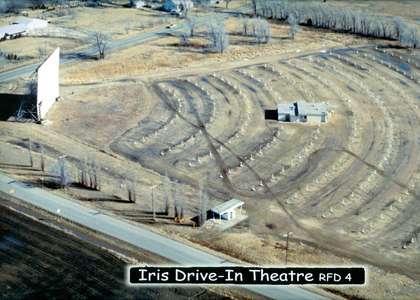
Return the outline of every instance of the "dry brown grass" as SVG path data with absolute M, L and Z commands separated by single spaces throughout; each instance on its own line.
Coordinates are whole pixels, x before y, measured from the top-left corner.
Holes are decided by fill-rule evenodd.
M 178 37 L 166 37 L 150 43 L 124 50 L 113 54 L 103 61 L 90 61 L 77 63 L 64 68 L 62 82 L 66 84 L 75 84 L 149 75 L 154 75 L 158 73 L 172 72 L 176 69 L 195 67 L 212 66 L 217 63 L 242 61 L 287 53 L 303 52 L 307 50 L 341 46 L 357 43 L 359 39 L 354 36 L 343 36 L 335 33 L 313 30 L 303 28 L 293 41 L 287 38 L 288 26 L 281 24 L 272 24 L 273 39 L 269 44 L 259 45 L 255 44 L 252 37 L 245 37 L 238 34 L 240 23 L 238 19 L 232 18 L 225 23 L 230 35 L 230 46 L 227 52 L 223 54 L 209 52 L 205 48 L 208 42 L 204 37 L 204 29 L 199 32 L 199 36 L 190 39 L 192 46 L 182 47 L 178 46 L 180 41 Z

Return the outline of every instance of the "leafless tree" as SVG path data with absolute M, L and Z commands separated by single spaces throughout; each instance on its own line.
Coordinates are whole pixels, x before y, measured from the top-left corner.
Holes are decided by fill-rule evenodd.
M 47 56 L 47 51 L 46 47 L 42 47 L 42 46 L 38 48 L 38 53 L 39 59 L 42 59 Z
M 299 30 L 298 20 L 296 16 L 292 14 L 288 17 L 287 21 L 290 26 L 289 33 L 289 38 L 290 36 L 293 40 L 296 34 Z
M 194 37 L 196 33 L 196 30 L 198 26 L 198 19 L 195 17 L 188 17 L 187 23 L 186 23 L 189 33 L 188 32 L 189 37 Z
M 136 186 L 135 181 L 131 178 L 126 178 L 125 183 L 125 185 L 127 190 L 128 196 L 128 200 L 133 203 L 136 203 Z
M 171 183 L 167 172 L 165 172 L 165 176 L 163 180 L 163 184 L 164 200 L 164 211 L 165 215 L 169 216 L 169 206 L 171 191 Z
M 28 150 L 29 158 L 30 166 L 33 167 L 33 162 L 32 147 L 32 142 L 30 137 L 28 140 Z
M 151 194 L 152 208 L 152 212 L 153 220 L 156 220 L 156 216 L 155 201 L 154 188 L 157 186 L 153 186 L 151 189 Z
M 254 36 L 257 43 L 268 43 L 271 39 L 271 30 L 270 25 L 266 20 L 259 18 L 254 18 L 252 21 L 252 30 L 253 36 Z
M 246 36 L 250 33 L 249 32 L 250 19 L 245 17 L 246 18 L 242 18 L 242 33 L 245 37 Z
M 109 42 L 109 38 L 106 34 L 99 32 L 95 32 L 93 35 L 93 40 L 94 40 L 93 44 L 95 47 L 98 53 L 98 58 L 100 59 L 104 59 L 107 49 Z
M 221 53 L 225 52 L 229 45 L 229 39 L 227 34 L 225 31 L 225 29 L 223 21 L 219 21 L 221 22 L 211 22 L 209 25 L 208 33 L 208 37 L 210 41 L 210 48 L 214 51 Z
M 257 14 L 264 17 L 282 20 L 287 20 L 293 15 L 296 19 L 296 24 L 305 24 L 321 28 L 326 28 L 342 32 L 346 32 L 380 38 L 385 38 L 399 40 L 402 45 L 407 47 L 416 48 L 420 46 L 420 36 L 419 31 L 416 26 L 407 23 L 398 17 L 393 19 L 383 16 L 373 15 L 358 11 L 348 10 L 314 2 L 295 2 L 280 0 L 273 1 L 271 0 L 259 0 L 258 5 Z M 290 35 L 292 38 L 296 32 L 292 25 Z
M 174 214 L 174 218 L 177 219 L 180 217 L 179 207 L 177 191 L 175 187 L 174 187 L 172 191 L 173 198 Z
M 173 195 L 174 211 L 174 217 L 176 221 L 179 221 L 183 219 L 184 217 L 184 203 L 182 198 L 178 196 L 180 195 L 179 194 L 175 186 L 172 186 L 175 188 L 171 191 L 173 191 Z
M 229 5 L 232 0 L 225 0 L 226 5 L 226 9 L 230 8 L 229 7 Z
M 42 144 L 40 144 L 40 167 L 42 172 L 46 171 L 45 170 L 45 150 Z
M 88 179 L 88 167 L 87 158 L 86 158 L 83 160 L 84 161 L 79 163 L 79 183 L 83 186 L 89 186 Z
M 183 202 L 181 202 L 180 207 L 179 211 L 180 209 L 180 217 L 179 217 L 181 220 L 184 219 L 184 206 Z
M 200 203 L 198 219 L 198 226 L 203 226 L 207 220 L 207 212 L 208 196 L 207 192 L 204 190 L 202 184 L 200 184 L 200 192 L 199 190 L 200 198 Z
M 90 187 L 96 190 L 100 190 L 100 179 L 99 174 L 100 168 L 96 161 L 97 160 L 93 157 L 91 157 L 88 162 L 88 172 Z
M 56 174 L 58 180 L 58 184 L 61 188 L 65 188 L 70 182 L 70 175 L 68 171 L 66 162 L 65 157 L 66 156 L 60 156 L 57 161 L 55 165 L 53 167 L 53 173 Z
M 90 188 L 97 190 L 100 190 L 100 173 L 101 167 L 98 165 L 94 156 L 87 156 L 83 161 L 78 164 L 79 183 L 84 186 Z
M 254 17 L 255 16 L 257 15 L 257 0 L 251 0 L 251 4 Z

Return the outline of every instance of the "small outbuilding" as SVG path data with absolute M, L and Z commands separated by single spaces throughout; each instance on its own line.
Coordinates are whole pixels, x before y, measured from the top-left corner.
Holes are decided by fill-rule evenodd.
M 48 21 L 40 19 L 36 19 L 30 18 L 22 17 L 14 21 L 11 25 L 0 27 L 0 40 L 11 39 L 20 37 L 27 33 L 27 32 L 32 30 L 46 28 L 48 25 Z
M 146 2 L 139 0 L 137 1 L 131 0 L 129 5 L 131 6 L 129 7 L 138 8 L 136 9 L 142 8 L 146 6 Z
M 164 4 L 163 5 L 163 10 L 164 10 L 168 12 L 173 12 L 180 13 L 193 8 L 193 2 L 190 0 L 165 0 Z
M 238 199 L 232 199 L 228 201 L 214 207 L 210 210 L 210 212 L 211 218 L 215 219 L 224 220 L 231 220 L 235 219 L 237 214 L 238 214 L 242 215 L 242 211 L 244 204 L 244 202 Z
M 298 101 L 288 104 L 278 104 L 277 111 L 278 121 L 281 122 L 309 123 L 323 123 L 327 122 L 329 114 L 328 106 L 325 102 L 315 103 L 311 103 L 304 101 Z
M 13 24 L 15 25 L 11 25 L 5 26 L 0 28 L 0 40 L 12 39 L 20 37 L 26 33 L 26 27 L 23 25 L 17 24 Z

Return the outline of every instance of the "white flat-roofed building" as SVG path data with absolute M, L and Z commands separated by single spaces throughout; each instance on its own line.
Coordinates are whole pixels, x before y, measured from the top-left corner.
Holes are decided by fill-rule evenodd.
M 26 32 L 38 29 L 46 28 L 48 25 L 48 21 L 40 19 L 35 19 L 31 18 L 21 17 L 15 21 L 10 25 L 0 27 L 0 40 L 15 38 L 19 37 L 25 34 Z
M 323 123 L 327 122 L 329 114 L 329 109 L 328 105 L 324 102 L 316 103 L 311 103 L 304 101 L 298 101 L 288 104 L 278 104 L 277 108 L 278 118 L 278 122 L 288 122 L 311 123 Z
M 212 219 L 227 220 L 231 220 L 236 218 L 236 213 L 242 214 L 242 209 L 244 205 L 244 202 L 238 199 L 234 199 L 236 198 L 230 200 L 216 206 L 210 210 Z
M 6 26 L 0 28 L 0 40 L 8 39 L 13 38 L 19 37 L 25 34 L 27 30 L 25 25 L 19 24 L 15 24 Z

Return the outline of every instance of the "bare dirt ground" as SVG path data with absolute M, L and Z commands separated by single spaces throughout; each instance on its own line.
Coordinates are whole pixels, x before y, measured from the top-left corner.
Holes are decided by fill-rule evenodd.
M 52 174 L 57 157 L 66 153 L 73 179 L 77 178 L 77 163 L 92 155 L 101 164 L 101 192 L 86 191 L 71 186 L 67 192 L 80 198 L 82 202 L 142 223 L 152 223 L 151 228 L 174 237 L 185 238 L 252 263 L 278 265 L 284 263 L 284 233 L 293 231 L 290 261 L 297 264 L 363 264 L 369 266 L 369 283 L 366 287 L 338 289 L 341 293 L 369 299 L 413 299 L 420 293 L 419 218 L 420 171 L 419 148 L 420 52 L 395 48 L 392 42 L 370 40 L 324 31 L 302 29 L 294 41 L 286 38 L 287 26 L 273 23 L 273 42 L 259 47 L 238 34 L 237 20 L 227 20 L 232 46 L 225 55 L 204 53 L 200 47 L 205 43 L 201 36 L 192 39 L 193 47 L 179 47 L 177 37 L 167 37 L 138 48 L 124 50 L 101 62 L 85 62 L 62 68 L 62 99 L 50 111 L 46 125 L 0 123 L 1 167 L 11 173 L 39 183 L 39 154 L 35 153 L 36 167 L 18 167 L 28 165 L 27 138 L 46 146 L 47 168 L 45 179 Z M 200 182 L 210 194 L 210 207 L 234 196 L 245 200 L 250 220 L 229 232 L 219 233 L 205 228 L 195 229 L 177 224 L 170 218 L 150 221 L 151 186 L 162 184 L 166 173 L 171 178 L 178 201 L 184 202 L 186 216 L 194 216 L 199 206 L 197 188 Z M 264 109 L 273 109 L 278 102 L 289 102 L 304 98 L 308 102 L 327 101 L 334 109 L 332 120 L 323 126 L 281 125 L 264 119 Z M 136 179 L 137 204 L 127 202 L 124 180 L 126 176 Z M 154 192 L 158 210 L 163 209 L 164 189 L 157 187 Z

